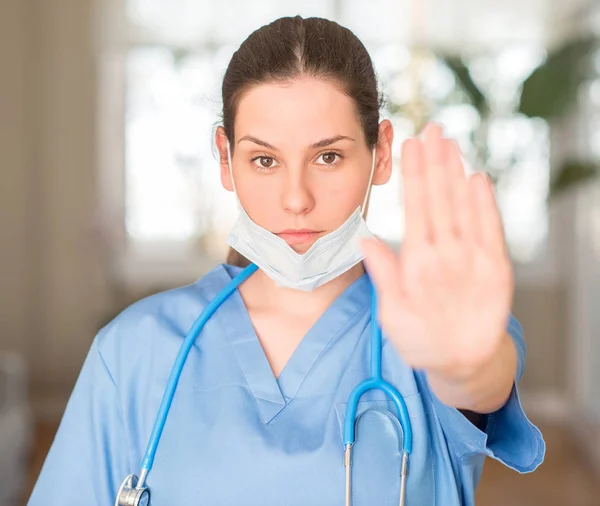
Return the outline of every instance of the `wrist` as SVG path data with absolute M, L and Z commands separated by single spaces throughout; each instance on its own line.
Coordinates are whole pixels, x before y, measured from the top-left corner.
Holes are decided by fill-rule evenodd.
M 512 340 L 506 331 L 503 331 L 502 335 L 496 340 L 493 346 L 483 349 L 464 351 L 455 354 L 438 367 L 431 367 L 426 369 L 430 375 L 443 380 L 449 383 L 454 383 L 458 384 L 471 381 L 480 377 L 483 372 L 489 369 L 503 352 L 506 348 L 507 344 L 512 344 Z
M 505 332 L 499 342 L 496 350 L 487 358 L 478 362 L 457 362 L 451 367 L 441 370 L 426 370 L 431 389 L 443 403 L 457 408 L 466 409 L 482 413 L 492 412 L 503 404 L 510 393 L 515 375 L 517 356 L 516 349 L 509 334 Z

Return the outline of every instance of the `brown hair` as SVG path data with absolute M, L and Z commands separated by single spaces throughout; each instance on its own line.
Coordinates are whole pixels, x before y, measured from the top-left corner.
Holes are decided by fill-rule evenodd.
M 281 18 L 254 31 L 233 55 L 225 73 L 222 88 L 223 113 L 222 117 L 225 134 L 233 152 L 234 146 L 234 118 L 242 94 L 252 86 L 267 82 L 280 81 L 289 81 L 304 75 L 331 80 L 341 86 L 342 90 L 354 100 L 357 114 L 361 122 L 367 145 L 371 149 L 375 146 L 378 136 L 379 115 L 382 99 L 378 91 L 376 76 L 371 59 L 363 44 L 350 30 L 332 21 L 320 18 L 304 18 L 296 16 Z M 226 263 L 243 267 L 250 263 L 247 259 L 231 248 Z

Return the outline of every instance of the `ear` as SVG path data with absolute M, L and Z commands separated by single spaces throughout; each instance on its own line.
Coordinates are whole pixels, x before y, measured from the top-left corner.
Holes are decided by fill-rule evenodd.
M 224 188 L 229 191 L 234 191 L 230 170 L 227 149 L 227 138 L 223 127 L 219 126 L 216 131 L 215 140 L 219 154 L 221 183 Z
M 374 171 L 372 185 L 382 185 L 388 182 L 391 176 L 392 166 L 392 155 L 393 131 L 393 127 L 390 121 L 386 119 L 379 124 L 378 131 L 378 139 L 376 147 L 376 165 Z

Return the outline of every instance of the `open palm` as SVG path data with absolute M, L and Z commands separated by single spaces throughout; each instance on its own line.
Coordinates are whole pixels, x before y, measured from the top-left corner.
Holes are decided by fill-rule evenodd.
M 380 241 L 365 241 L 366 265 L 378 295 L 380 323 L 385 336 L 390 339 L 404 360 L 414 368 L 422 368 L 456 377 L 469 373 L 492 356 L 500 343 L 509 316 L 513 292 L 513 277 L 505 243 L 502 224 L 491 184 L 484 174 L 479 173 L 466 177 L 457 143 L 443 138 L 441 127 L 428 124 L 421 139 L 414 138 L 406 141 L 402 149 L 402 167 L 405 209 L 405 236 L 398 255 Z

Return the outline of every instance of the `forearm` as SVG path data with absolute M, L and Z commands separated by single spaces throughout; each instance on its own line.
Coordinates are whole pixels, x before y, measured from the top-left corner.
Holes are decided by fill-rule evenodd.
M 448 374 L 427 371 L 428 381 L 433 392 L 444 404 L 461 409 L 473 411 L 479 413 L 491 413 L 503 406 L 510 395 L 514 381 L 517 364 L 517 353 L 512 338 L 506 332 L 495 354 L 487 361 L 477 366 L 473 371 L 459 377 Z

